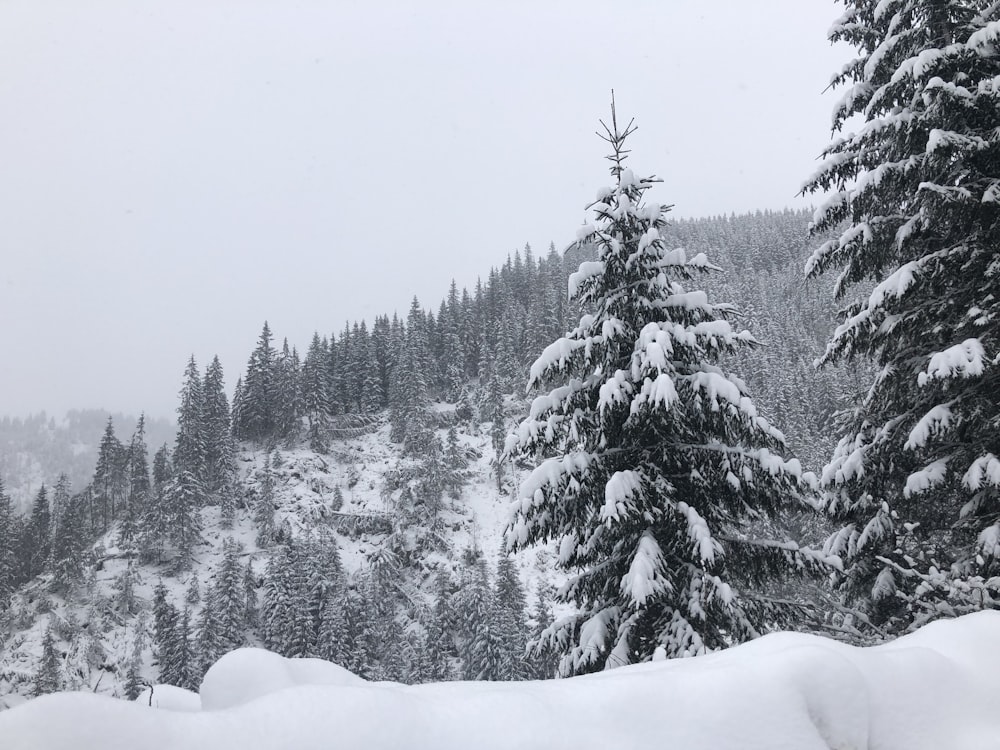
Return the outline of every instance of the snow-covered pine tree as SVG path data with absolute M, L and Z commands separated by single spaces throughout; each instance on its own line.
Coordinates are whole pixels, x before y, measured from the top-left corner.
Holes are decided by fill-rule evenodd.
M 528 417 L 507 440 L 506 453 L 539 462 L 522 484 L 505 540 L 514 551 L 551 539 L 559 539 L 558 565 L 573 574 L 560 593 L 578 612 L 548 628 L 546 641 L 563 654 L 562 673 L 581 673 L 650 659 L 659 645 L 672 657 L 722 648 L 795 621 L 797 607 L 766 595 L 766 583 L 819 557 L 799 550 L 793 543 L 756 538 L 750 524 L 773 517 L 798 495 L 799 463 L 782 459 L 783 436 L 758 414 L 742 380 L 716 365 L 722 355 L 755 343 L 748 332 L 734 332 L 729 323 L 733 306 L 709 302 L 706 294 L 688 284 L 713 267 L 701 253 L 689 258 L 683 249 L 668 250 L 662 238 L 668 207 L 643 201 L 656 178 L 638 178 L 623 164 L 632 124 L 620 131 L 612 109 L 612 120 L 602 136 L 611 146 L 613 186 L 600 190 L 593 205 L 597 221 L 580 229 L 577 242 L 596 244 L 598 259 L 583 263 L 570 280 L 570 296 L 582 304 L 585 313 L 570 333 L 549 346 L 531 367 L 529 387 L 556 386 L 534 400 Z
M 527 679 L 531 676 L 525 658 L 528 631 L 526 619 L 526 603 L 522 584 L 513 560 L 508 555 L 501 553 L 498 561 L 493 602 L 494 609 L 492 619 L 502 647 L 502 659 L 495 677 L 501 680 L 516 680 Z
M 5 493 L 2 479 L 0 479 L 0 612 L 4 611 L 8 606 L 12 594 L 18 582 L 17 577 L 17 563 L 16 552 L 20 534 L 10 497 Z
M 238 411 L 239 421 L 237 433 L 241 439 L 262 442 L 273 436 L 276 424 L 277 355 L 271 344 L 272 336 L 268 323 L 265 321 L 257 346 L 249 359 Z
M 324 452 L 327 445 L 330 411 L 329 387 L 326 364 L 329 354 L 318 333 L 314 333 L 303 364 L 301 381 L 303 404 L 307 421 L 307 432 L 310 448 L 317 452 Z
M 116 507 L 124 496 L 126 481 L 123 458 L 124 448 L 115 435 L 112 418 L 109 417 L 106 424 L 105 431 L 99 446 L 98 458 L 92 483 L 95 504 L 99 505 L 101 509 L 100 531 L 107 531 L 115 517 Z
M 179 396 L 180 403 L 177 410 L 177 430 L 173 455 L 173 462 L 176 474 L 188 473 L 195 478 L 205 491 L 204 485 L 207 476 L 205 431 L 204 426 L 204 392 L 202 380 L 195 359 L 191 356 L 185 369 L 184 380 Z M 205 503 L 201 500 L 199 507 Z
M 135 551 L 139 543 L 140 523 L 151 497 L 151 483 L 148 459 L 148 451 L 145 440 L 145 417 L 141 413 L 126 452 L 125 471 L 127 478 L 125 500 L 118 531 L 118 544 L 120 548 L 130 551 Z
M 51 532 L 52 524 L 50 503 L 47 488 L 42 485 L 33 502 L 30 515 L 26 524 L 22 541 L 23 561 L 26 579 L 32 578 L 43 572 L 48 564 L 51 554 Z
M 48 627 L 45 632 L 42 643 L 42 655 L 34 679 L 34 695 L 39 696 L 59 691 L 62 687 L 63 679 L 51 627 Z
M 816 214 L 812 226 L 816 232 L 848 227 L 816 250 L 805 268 L 810 278 L 839 266 L 836 297 L 850 300 L 820 362 L 871 361 L 878 367 L 869 388 L 847 417 L 840 441 L 822 476 L 826 510 L 843 525 L 828 541 L 825 549 L 846 559 L 842 589 L 876 620 L 898 630 L 935 615 L 997 605 L 1000 562 L 1000 318 L 998 289 L 1000 232 L 1000 11 L 995 4 L 950 0 L 847 0 L 844 16 L 833 25 L 829 38 L 856 46 L 860 53 L 832 79 L 846 91 L 834 112 L 833 130 L 846 133 L 825 149 L 823 163 L 802 191 L 831 193 Z

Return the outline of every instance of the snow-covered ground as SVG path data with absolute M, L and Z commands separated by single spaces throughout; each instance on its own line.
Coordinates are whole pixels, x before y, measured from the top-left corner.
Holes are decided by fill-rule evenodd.
M 129 658 L 138 635 L 143 645 L 142 679 L 153 684 L 159 675 L 153 657 L 150 609 L 155 585 L 162 580 L 168 590 L 170 600 L 182 606 L 192 576 L 197 577 L 203 597 L 222 558 L 223 542 L 229 537 L 240 543 L 259 577 L 264 573 L 272 550 L 257 548 L 250 510 L 239 511 L 232 529 L 220 529 L 218 507 L 203 510 L 203 542 L 196 547 L 193 570 L 171 575 L 170 565 L 139 565 L 138 616 L 125 614 L 114 603 L 116 581 L 128 564 L 116 551 L 114 530 L 98 541 L 104 559 L 89 586 L 70 598 L 49 591 L 49 575 L 30 582 L 14 600 L 14 631 L 0 640 L 0 711 L 21 704 L 31 692 L 42 651 L 42 639 L 47 628 L 53 628 L 66 688 L 121 697 Z M 305 534 L 319 526 L 329 527 L 333 519 L 333 495 L 339 487 L 343 497 L 342 514 L 391 513 L 397 494 L 385 494 L 386 476 L 406 461 L 388 437 L 389 427 L 384 424 L 369 433 L 333 442 L 328 454 L 318 454 L 302 446 L 280 450 L 280 465 L 274 469 L 275 480 L 276 524 L 287 523 L 295 534 Z M 432 571 L 453 569 L 463 550 L 476 544 L 495 568 L 511 500 L 498 492 L 491 468 L 490 424 L 459 425 L 459 440 L 477 457 L 469 467 L 469 481 L 458 500 L 446 499 L 442 514 L 447 530 L 448 550 L 428 552 L 412 575 L 415 588 L 430 597 Z M 372 554 L 382 547 L 386 535 L 374 532 L 347 534 L 334 531 L 346 571 L 364 570 Z M 530 603 L 540 581 L 561 582 L 552 562 L 553 549 L 543 548 L 517 556 L 517 563 Z M 255 477 L 266 458 L 264 453 L 247 449 L 240 454 L 240 466 L 251 494 L 257 490 Z M 192 606 L 192 623 L 196 620 L 202 604 Z M 437 431 L 443 440 L 447 430 Z
M 890 644 L 862 650 L 816 636 L 780 633 L 709 656 L 644 664 L 574 679 L 521 683 L 444 683 L 413 686 L 363 682 L 336 666 L 314 660 L 291 661 L 250 648 L 224 656 L 204 678 L 201 711 L 195 695 L 175 695 L 151 709 L 147 695 L 132 703 L 89 693 L 62 693 L 41 697 L 0 715 L 0 739 L 4 750 L 285 750 L 424 748 L 428 750 L 668 748 L 691 750 L 992 750 L 1000 747 L 1000 612 L 982 612 L 956 620 L 936 622 Z

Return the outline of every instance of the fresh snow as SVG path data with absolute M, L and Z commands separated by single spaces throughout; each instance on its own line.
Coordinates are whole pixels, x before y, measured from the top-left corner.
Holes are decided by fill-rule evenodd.
M 725 651 L 693 658 L 656 661 L 571 679 L 520 683 L 442 683 L 412 686 L 344 679 L 334 666 L 300 669 L 291 659 L 278 671 L 258 671 L 260 652 L 243 651 L 221 661 L 206 675 L 202 711 L 154 708 L 85 692 L 48 695 L 0 714 L 0 735 L 5 750 L 224 750 L 324 750 L 331 748 L 458 750 L 656 748 L 674 747 L 689 750 L 994 750 L 1000 747 L 1000 613 L 988 611 L 930 624 L 913 634 L 873 648 L 857 648 L 816 636 L 780 632 Z

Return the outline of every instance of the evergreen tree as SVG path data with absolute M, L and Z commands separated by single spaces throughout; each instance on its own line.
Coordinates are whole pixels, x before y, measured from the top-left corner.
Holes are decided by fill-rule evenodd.
M 126 479 L 124 471 L 124 448 L 115 435 L 112 418 L 109 416 L 99 448 L 98 458 L 92 485 L 95 504 L 101 508 L 101 518 L 99 530 L 103 532 L 107 531 L 116 516 L 117 505 L 123 500 L 126 487 Z
M 486 416 L 491 422 L 491 440 L 494 451 L 494 458 L 492 462 L 496 479 L 498 492 L 503 492 L 503 472 L 504 450 L 507 434 L 507 430 L 504 407 L 504 399 L 499 377 L 492 373 L 488 383 Z
M 180 404 L 177 410 L 178 418 L 173 460 L 174 470 L 177 475 L 187 473 L 197 481 L 204 495 L 207 488 L 205 483 L 208 475 L 207 466 L 207 451 L 204 418 L 205 404 L 203 382 L 193 355 L 189 360 L 184 375 L 184 382 L 180 394 Z M 203 505 L 206 498 L 199 498 L 199 506 Z
M 242 547 L 230 537 L 223 541 L 223 557 L 215 576 L 215 581 L 207 600 L 214 614 L 217 642 L 221 651 L 211 655 L 201 652 L 202 660 L 211 665 L 223 654 L 244 645 L 246 640 L 247 618 L 247 604 L 244 583 L 245 571 L 240 563 Z
M 143 642 L 138 632 L 134 640 L 132 650 L 127 663 L 126 678 L 125 683 L 123 687 L 126 699 L 134 701 L 139 696 L 142 691 L 144 684 L 141 674 L 143 662 L 142 654 L 143 648 Z
M 53 581 L 56 588 L 64 590 L 82 581 L 84 562 L 87 550 L 86 523 L 82 495 L 72 495 L 68 477 L 64 474 L 60 476 L 54 492 L 53 505 L 52 561 Z
M 502 553 L 498 561 L 494 601 L 493 623 L 502 647 L 502 655 L 499 668 L 496 672 L 496 679 L 505 680 L 515 680 L 526 679 L 531 676 L 525 660 L 527 641 L 526 603 L 523 588 L 513 560 Z
M 319 452 L 325 451 L 328 437 L 330 406 L 328 374 L 326 363 L 329 354 L 324 347 L 318 333 L 314 334 L 302 368 L 302 397 L 308 428 L 307 432 L 311 450 Z
M 0 613 L 8 607 L 11 596 L 18 582 L 17 573 L 18 569 L 16 553 L 20 536 L 17 526 L 17 519 L 9 496 L 5 493 L 2 479 L 0 479 Z
M 256 540 L 258 547 L 264 548 L 268 547 L 274 542 L 276 531 L 274 516 L 274 476 L 271 465 L 270 454 L 265 459 L 264 465 L 258 472 L 259 481 L 257 497 L 254 505 L 253 514 L 254 523 L 257 530 Z
M 420 453 L 427 440 L 428 422 L 427 409 L 429 402 L 427 374 L 430 370 L 425 318 L 418 301 L 414 296 L 408 315 L 403 353 L 394 373 L 396 391 L 390 416 L 392 428 L 391 436 L 394 441 L 401 442 L 405 452 L 415 455 Z
M 189 471 L 179 471 L 167 486 L 163 500 L 169 521 L 169 536 L 177 551 L 177 568 L 186 568 L 190 566 L 193 557 L 194 547 L 201 539 L 202 524 L 200 511 L 205 496 L 204 487 L 198 478 Z
M 43 485 L 35 497 L 27 525 L 25 526 L 22 547 L 26 578 L 33 578 L 44 571 L 49 561 L 51 552 L 51 512 L 47 488 Z
M 145 440 L 145 417 L 141 414 L 125 455 L 126 463 L 127 487 L 125 497 L 124 508 L 119 526 L 118 543 L 121 548 L 131 551 L 135 549 L 139 540 L 141 520 L 146 511 L 151 495 L 152 488 L 148 460 L 148 451 Z
M 33 694 L 39 696 L 55 692 L 62 689 L 63 678 L 51 628 L 47 628 L 42 643 L 42 656 L 35 675 Z
M 276 428 L 277 396 L 277 356 L 271 344 L 272 335 L 266 320 L 257 344 L 248 364 L 241 397 L 239 434 L 241 438 L 261 442 L 273 436 Z
M 612 126 L 605 128 L 615 184 L 600 191 L 594 207 L 598 221 L 580 229 L 580 242 L 596 244 L 599 259 L 584 263 L 570 281 L 571 291 L 587 311 L 573 331 L 549 346 L 532 366 L 529 385 L 559 384 L 535 400 L 528 416 L 508 441 L 508 453 L 538 460 L 538 466 L 523 483 L 506 543 L 515 550 L 549 539 L 560 539 L 559 566 L 573 573 L 564 594 L 579 612 L 552 629 L 549 640 L 564 653 L 563 673 L 580 673 L 649 659 L 658 645 L 674 657 L 724 647 L 793 621 L 798 609 L 762 593 L 767 580 L 820 557 L 799 552 L 794 544 L 758 539 L 750 523 L 773 517 L 797 491 L 798 462 L 781 458 L 782 435 L 758 415 L 742 381 L 713 362 L 753 340 L 747 333 L 735 333 L 727 322 L 733 307 L 710 303 L 705 293 L 687 288 L 692 279 L 713 267 L 700 255 L 689 259 L 683 250 L 667 251 L 662 238 L 668 206 L 644 204 L 643 197 L 656 178 L 638 178 L 623 165 L 625 140 L 634 127 L 619 130 L 613 111 Z
M 811 278 L 837 266 L 836 297 L 848 301 L 822 362 L 869 360 L 877 366 L 872 383 L 843 421 L 840 441 L 823 474 L 826 508 L 842 527 L 828 539 L 826 549 L 847 561 L 839 585 L 877 621 L 899 630 L 933 616 L 998 605 L 1000 561 L 1000 410 L 996 396 L 1000 362 L 1000 299 L 997 295 L 997 249 L 1000 238 L 1000 146 L 997 141 L 996 81 L 1000 72 L 995 7 L 957 0 L 846 0 L 844 16 L 831 28 L 830 38 L 857 47 L 860 54 L 834 77 L 834 84 L 849 89 L 834 111 L 835 132 L 862 117 L 864 126 L 835 140 L 824 152 L 825 161 L 803 190 L 832 193 L 813 218 L 815 232 L 848 227 L 816 250 L 805 269 Z

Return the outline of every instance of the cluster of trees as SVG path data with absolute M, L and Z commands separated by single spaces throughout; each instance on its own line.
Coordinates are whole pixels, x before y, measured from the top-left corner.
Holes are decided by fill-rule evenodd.
M 495 380 L 503 393 L 522 389 L 528 362 L 544 343 L 562 331 L 569 314 L 565 298 L 565 258 L 552 247 L 544 259 L 536 259 L 529 245 L 518 251 L 500 269 L 492 269 L 486 282 L 478 282 L 473 294 L 453 283 L 435 315 L 414 299 L 404 321 L 397 314 L 377 316 L 370 331 L 365 321 L 347 324 L 339 335 L 314 335 L 304 359 L 285 341 L 279 352 L 266 322 L 243 377 L 237 383 L 233 406 L 233 429 L 237 438 L 269 444 L 296 435 L 304 427 L 313 446 L 322 450 L 336 425 L 352 423 L 337 417 L 371 415 L 388 408 L 394 428 L 393 438 L 407 445 L 419 444 L 428 425 L 426 407 L 434 398 L 462 404 L 469 415 L 477 405 L 469 389 L 470 380 Z
M 169 550 L 178 569 L 188 565 L 201 532 L 201 510 L 208 505 L 219 505 L 223 528 L 231 525 L 236 507 L 244 501 L 235 461 L 236 448 L 230 429 L 230 414 L 220 363 L 216 357 L 201 376 L 193 359 L 188 363 L 178 411 L 178 425 L 173 453 L 164 445 L 156 453 L 150 470 L 144 417 L 140 417 L 131 438 L 125 444 L 116 436 L 112 417 L 107 419 L 91 481 L 81 492 L 73 493 L 68 477 L 62 474 L 52 490 L 43 485 L 37 493 L 27 515 L 16 513 L 11 499 L 0 483 L 0 611 L 6 607 L 11 593 L 20 585 L 43 573 L 52 573 L 55 589 L 64 590 L 82 582 L 87 566 L 96 562 L 95 542 L 103 537 L 120 555 L 162 562 Z
M 224 652 L 258 640 L 271 651 L 287 657 L 316 657 L 333 661 L 368 679 L 411 683 L 454 679 L 510 680 L 552 677 L 555 669 L 552 656 L 526 660 L 526 644 L 531 633 L 522 584 L 511 558 L 501 555 L 493 577 L 483 554 L 475 549 L 467 551 L 456 574 L 437 573 L 434 594 L 430 602 L 406 585 L 399 561 L 388 548 L 373 558 L 369 567 L 350 576 L 343 569 L 334 537 L 320 532 L 312 537 L 286 541 L 275 548 L 261 581 L 254 573 L 251 561 L 241 562 L 243 550 L 229 539 L 225 542 L 222 560 L 207 593 L 200 597 L 196 582 L 190 586 L 182 602 L 171 602 L 165 585 L 156 586 L 153 605 L 153 646 L 161 682 L 196 690 L 205 672 Z M 533 616 L 539 624 L 548 620 L 548 590 L 541 589 Z
M 117 439 L 109 417 L 101 444 L 92 482 L 81 492 L 74 494 L 66 474 L 61 476 L 51 491 L 44 484 L 38 491 L 27 516 L 15 513 L 12 503 L 0 483 L 0 612 L 6 607 L 11 593 L 23 583 L 43 573 L 53 573 L 53 585 L 58 589 L 65 589 L 81 581 L 88 563 L 93 561 L 93 542 L 115 527 L 117 543 L 129 550 L 135 543 L 141 519 L 147 512 L 152 497 L 143 419 L 139 419 L 136 429 L 126 446 Z

